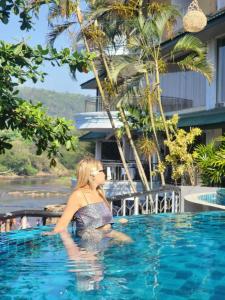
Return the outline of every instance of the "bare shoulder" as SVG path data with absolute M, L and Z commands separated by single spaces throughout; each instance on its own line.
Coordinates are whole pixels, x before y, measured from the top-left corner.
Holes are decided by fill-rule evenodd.
M 83 194 L 81 190 L 79 189 L 74 191 L 73 192 L 71 195 L 71 197 L 80 198 L 84 197 L 83 196 Z
M 81 207 L 83 203 L 83 197 L 84 197 L 82 192 L 79 190 L 75 190 L 70 196 L 68 202 L 68 204 L 76 205 L 77 207 Z

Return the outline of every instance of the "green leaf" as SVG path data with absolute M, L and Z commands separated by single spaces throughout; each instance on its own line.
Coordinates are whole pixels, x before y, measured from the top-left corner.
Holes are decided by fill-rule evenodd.
M 69 150 L 71 149 L 72 145 L 71 141 L 69 139 L 66 143 L 66 149 Z

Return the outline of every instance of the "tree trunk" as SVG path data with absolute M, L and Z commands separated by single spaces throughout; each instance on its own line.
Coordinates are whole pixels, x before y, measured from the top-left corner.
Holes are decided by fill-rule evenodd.
M 147 178 L 144 170 L 139 156 L 134 143 L 130 130 L 124 111 L 120 104 L 118 106 L 119 110 L 126 132 L 129 142 L 134 154 L 134 156 L 138 170 L 141 180 L 146 190 L 149 190 L 149 186 Z
M 166 120 L 163 109 L 162 104 L 161 98 L 160 83 L 160 79 L 158 66 L 158 62 L 156 60 L 155 62 L 155 72 L 157 88 L 157 99 L 160 110 L 161 118 L 162 116 L 163 123 L 165 130 L 166 136 L 168 141 L 170 141 L 170 139 L 169 130 L 167 125 Z
M 148 106 L 150 115 L 150 119 L 153 132 L 153 137 L 155 141 L 156 147 L 156 151 L 158 162 L 161 163 L 160 150 L 160 148 L 157 135 L 155 126 L 153 110 L 150 95 L 148 95 Z M 147 71 L 145 75 L 146 83 L 146 87 L 150 92 L 150 85 Z M 162 185 L 165 185 L 165 180 L 164 175 L 161 171 L 160 173 L 161 181 Z
M 151 191 L 153 188 L 152 173 L 151 159 L 151 155 L 148 156 L 149 169 L 149 173 L 150 179 L 149 178 L 150 184 Z
M 120 102 L 117 104 L 124 127 L 126 131 L 126 134 L 128 138 L 129 143 L 133 151 L 135 160 L 139 175 L 141 179 L 142 183 L 146 190 L 149 190 L 149 186 L 148 181 L 139 156 L 134 143 L 131 132 L 129 126 L 129 125 L 126 119 L 126 116 Z M 112 87 L 113 87 L 113 81 L 111 77 L 109 67 L 103 52 L 101 45 L 99 45 L 101 55 L 107 74 L 109 80 Z

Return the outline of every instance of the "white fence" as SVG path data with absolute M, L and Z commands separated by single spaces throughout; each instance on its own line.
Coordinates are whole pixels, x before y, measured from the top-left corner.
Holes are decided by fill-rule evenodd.
M 147 192 L 133 194 L 129 194 L 117 196 L 110 199 L 111 209 L 114 216 L 126 216 L 144 214 L 172 213 L 178 213 L 182 212 L 181 195 L 180 189 L 176 187 L 162 187 L 162 188 L 154 190 Z

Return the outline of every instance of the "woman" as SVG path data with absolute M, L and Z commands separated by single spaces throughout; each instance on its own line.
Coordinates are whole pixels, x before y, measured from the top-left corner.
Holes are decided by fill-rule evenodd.
M 105 175 L 102 164 L 101 162 L 92 158 L 87 158 L 80 161 L 77 168 L 77 184 L 75 189 L 69 199 L 63 214 L 57 223 L 53 231 L 46 234 L 55 234 L 60 233 L 66 230 L 69 223 L 73 217 L 75 218 L 77 235 L 83 239 L 89 241 L 93 239 L 94 242 L 102 240 L 102 238 L 106 237 L 114 239 L 117 241 L 128 242 L 132 241 L 128 236 L 120 232 L 112 230 L 113 219 L 109 204 L 106 199 L 102 190 L 101 187 L 105 182 Z M 126 222 L 122 218 L 121 223 Z

